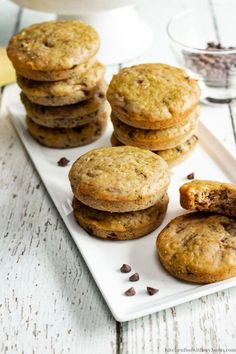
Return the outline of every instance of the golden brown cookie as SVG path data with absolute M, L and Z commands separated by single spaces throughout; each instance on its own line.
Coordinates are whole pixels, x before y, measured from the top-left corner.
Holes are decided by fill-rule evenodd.
M 203 180 L 194 180 L 188 183 L 187 183 L 180 187 L 180 203 L 182 207 L 188 210 L 200 211 L 209 212 L 213 212 L 219 214 L 236 217 L 236 185 L 232 184 L 213 181 Z
M 131 126 L 144 129 L 162 129 L 172 127 L 182 123 L 186 121 L 190 113 L 195 110 L 199 102 L 200 92 L 197 81 L 190 78 L 184 70 L 179 68 L 164 64 L 142 64 L 122 69 L 118 74 L 114 76 L 108 88 L 107 97 L 114 113 L 120 120 Z
M 170 176 L 168 167 L 164 160 L 155 154 L 147 150 L 126 146 L 119 147 L 110 147 L 95 149 L 81 156 L 73 165 L 69 174 L 72 190 L 76 198 L 84 204 L 96 209 L 114 212 L 125 212 L 145 209 L 157 203 L 159 199 L 165 192 L 168 186 L 170 180 Z
M 127 145 L 135 146 L 155 151 L 156 150 L 164 150 L 172 148 L 177 146 L 183 143 L 195 133 L 197 129 L 199 114 L 198 110 L 194 110 L 190 115 L 187 121 L 183 124 L 173 127 L 160 130 L 151 130 L 135 128 L 130 126 L 116 118 L 113 113 L 111 117 L 114 128 L 115 135 L 117 136 L 118 140 Z
M 50 21 L 32 25 L 22 30 L 11 38 L 8 45 L 7 53 L 15 68 L 18 73 L 30 79 L 37 80 L 59 80 L 68 78 L 73 76 L 75 72 L 81 71 L 90 67 L 89 62 L 90 58 L 94 57 L 99 48 L 99 37 L 95 30 L 90 26 L 80 21 L 72 20 L 66 21 Z M 80 66 L 79 70 L 75 67 Z
M 129 240 L 138 238 L 147 235 L 156 229 L 163 221 L 167 208 L 169 199 L 166 193 L 156 204 L 146 209 L 132 212 L 118 213 L 112 213 L 91 208 L 81 203 L 75 197 L 73 200 L 73 206 L 75 218 L 81 226 L 83 228 L 91 235 L 104 239 L 115 240 Z
M 51 127 L 55 127 L 55 122 L 64 121 L 64 120 L 69 121 L 86 116 L 87 116 L 91 113 L 96 112 L 105 101 L 105 97 L 107 86 L 105 82 L 101 82 L 97 92 L 95 92 L 94 96 L 87 100 L 72 105 L 58 106 L 44 106 L 31 102 L 23 92 L 21 92 L 21 100 L 25 107 L 28 116 L 32 118 L 37 123 L 44 126 Z
M 73 128 L 50 128 L 41 126 L 32 121 L 28 116 L 26 120 L 28 130 L 32 137 L 36 139 L 40 143 L 43 145 L 54 148 L 68 148 L 86 145 L 98 139 L 103 133 L 106 127 L 108 119 L 109 113 L 107 109 L 104 109 L 104 113 L 99 116 L 99 118 L 87 124 Z
M 173 148 L 160 151 L 152 151 L 157 154 L 165 160 L 170 167 L 175 165 L 181 162 L 191 154 L 196 145 L 198 141 L 198 137 L 195 135 L 193 135 L 183 143 Z M 114 133 L 113 133 L 110 140 L 111 140 L 111 145 L 114 146 L 121 146 L 123 145 L 116 137 Z
M 75 76 L 69 79 L 59 81 L 51 82 L 35 81 L 27 79 L 21 76 L 17 76 L 17 83 L 21 88 L 23 92 L 28 98 L 32 102 L 42 105 L 51 106 L 58 106 L 74 104 L 92 97 L 98 89 L 99 84 L 103 78 L 104 74 L 104 66 L 97 61 L 89 71 Z
M 185 214 L 174 219 L 162 230 L 157 239 L 156 245 L 160 260 L 163 265 L 171 274 L 177 278 L 191 282 L 200 283 L 209 283 L 223 280 L 231 277 L 236 276 L 236 222 L 235 218 L 215 214 L 197 213 Z

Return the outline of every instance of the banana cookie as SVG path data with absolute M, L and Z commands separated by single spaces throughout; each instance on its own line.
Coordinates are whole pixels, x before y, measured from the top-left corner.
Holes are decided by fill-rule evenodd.
M 98 139 L 102 135 L 105 130 L 107 123 L 109 114 L 108 110 L 104 108 L 104 111 L 100 113 L 99 117 L 87 124 L 86 124 L 72 128 L 50 128 L 39 125 L 31 120 L 28 116 L 26 119 L 26 122 L 28 130 L 32 137 L 36 139 L 40 143 L 48 147 L 59 148 L 68 148 L 81 146 L 86 145 Z
M 210 283 L 227 279 L 236 275 L 236 222 L 235 218 L 216 214 L 196 213 L 192 213 L 180 216 L 171 221 L 161 232 L 158 237 L 156 242 L 157 250 L 161 262 L 168 272 L 177 278 L 190 282 L 201 283 Z
M 74 214 L 77 221 L 89 234 L 103 239 L 114 240 L 129 240 L 138 238 L 147 235 L 157 228 L 163 221 L 167 208 L 169 199 L 167 194 L 164 194 L 157 203 L 150 207 L 143 210 L 120 213 L 114 213 L 93 209 L 83 204 L 74 197 L 72 205 L 73 206 Z
M 94 62 L 93 58 L 98 51 L 100 42 L 97 32 L 89 25 L 77 20 L 69 20 L 67 21 L 51 21 L 32 25 L 22 30 L 12 37 L 8 44 L 7 53 L 17 73 L 29 79 L 43 81 L 53 81 L 71 78 L 75 73 L 88 71 Z
M 76 75 L 69 79 L 52 82 L 35 81 L 27 79 L 21 76 L 17 75 L 17 82 L 20 87 L 29 100 L 33 102 L 41 105 L 52 106 L 60 106 L 72 104 L 85 100 L 92 97 L 98 90 L 99 84 L 104 76 L 104 67 L 100 62 L 96 62 L 90 70 L 84 73 Z
M 127 124 L 136 128 L 149 129 L 162 129 L 172 127 L 184 122 L 188 119 L 189 114 L 195 110 L 199 103 L 200 92 L 198 84 L 196 80 L 191 79 L 183 69 L 164 64 L 142 64 L 123 69 L 116 75 L 114 75 L 108 89 L 107 96 L 115 116 Z
M 44 106 L 34 103 L 28 99 L 26 95 L 21 91 L 21 100 L 25 107 L 28 116 L 37 123 L 44 126 L 51 127 L 57 127 L 67 125 L 64 127 L 69 127 L 69 126 L 73 120 L 78 121 L 78 125 L 82 122 L 87 123 L 90 121 L 84 118 L 87 117 L 92 113 L 97 112 L 105 102 L 105 97 L 107 86 L 103 81 L 94 96 L 87 100 L 85 100 L 76 104 L 61 106 Z
M 196 130 L 199 116 L 199 111 L 195 109 L 190 115 L 188 121 L 176 127 L 173 127 L 159 130 L 143 129 L 135 128 L 130 126 L 123 122 L 118 119 L 112 113 L 112 121 L 114 128 L 115 135 L 117 136 L 118 140 L 127 145 L 130 145 L 155 151 L 156 150 L 164 150 L 169 149 L 175 147 L 180 144 L 184 143 Z
M 170 181 L 170 176 L 168 167 L 165 161 L 157 155 L 147 150 L 128 146 L 122 146 L 120 147 L 111 147 L 95 149 L 81 156 L 73 165 L 69 174 L 70 183 L 75 197 L 84 204 L 92 208 L 112 212 L 127 212 L 145 209 L 157 203 L 161 196 L 165 193 Z
M 229 216 L 236 217 L 236 185 L 232 184 L 213 181 L 203 180 L 194 180 L 194 181 L 187 183 L 180 187 L 180 203 L 182 207 L 188 210 L 202 211 L 207 212 L 212 212 Z

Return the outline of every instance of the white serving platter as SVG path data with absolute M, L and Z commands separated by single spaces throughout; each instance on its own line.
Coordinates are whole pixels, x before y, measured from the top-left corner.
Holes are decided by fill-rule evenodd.
M 110 137 L 112 128 L 110 123 L 104 136 L 96 142 L 84 147 L 69 149 L 50 149 L 40 145 L 30 137 L 26 129 L 24 119 L 25 111 L 20 101 L 17 87 L 14 85 L 9 88 L 9 93 L 14 99 L 8 107 L 11 119 L 14 126 L 45 186 L 85 261 L 94 279 L 115 319 L 122 322 L 130 320 L 162 310 L 236 285 L 236 277 L 228 280 L 207 285 L 192 284 L 180 281 L 171 276 L 163 269 L 156 254 L 155 241 L 158 234 L 169 221 L 176 216 L 187 212 L 179 206 L 179 186 L 187 181 L 186 176 L 194 171 L 196 179 L 209 179 L 236 183 L 236 160 L 208 130 L 201 121 L 199 125 L 199 132 L 200 142 L 194 152 L 188 159 L 172 169 L 172 180 L 169 189 L 170 201 L 166 217 L 162 225 L 155 231 L 149 235 L 137 240 L 129 241 L 105 241 L 97 239 L 89 235 L 75 222 L 71 207 L 72 194 L 68 178 L 68 174 L 71 164 L 81 155 L 94 148 L 110 145 Z M 126 274 L 120 273 L 119 268 L 124 263 L 130 264 L 133 272 Z M 56 162 L 65 155 L 70 161 L 70 165 L 65 167 L 59 167 Z M 136 287 L 136 295 L 132 297 L 126 297 L 123 292 L 132 286 Z M 140 280 L 135 283 L 128 282 L 128 277 L 135 272 L 139 272 Z M 159 292 L 153 296 L 149 296 L 146 291 L 147 286 L 158 288 Z

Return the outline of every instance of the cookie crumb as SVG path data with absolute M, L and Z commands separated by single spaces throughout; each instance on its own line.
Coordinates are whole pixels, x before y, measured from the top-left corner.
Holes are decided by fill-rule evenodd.
M 121 268 L 120 269 L 121 272 L 124 273 L 129 273 L 131 270 L 131 266 L 127 264 L 123 264 Z
M 145 288 L 147 289 L 147 293 L 151 296 L 155 294 L 160 290 L 155 288 L 149 287 Z
M 64 167 L 67 166 L 70 161 L 65 157 L 63 157 L 57 162 L 58 166 Z
M 14 200 L 17 196 L 17 194 L 13 194 L 13 198 Z
M 135 273 L 129 277 L 129 281 L 134 282 L 139 280 L 140 279 L 139 274 L 140 273 L 135 272 L 137 273 Z
M 187 177 L 188 180 L 193 180 L 195 178 L 194 173 L 193 171 L 192 173 L 188 174 Z
M 132 287 L 130 288 L 123 293 L 127 296 L 134 296 L 136 293 L 135 289 L 133 288 L 135 287 Z

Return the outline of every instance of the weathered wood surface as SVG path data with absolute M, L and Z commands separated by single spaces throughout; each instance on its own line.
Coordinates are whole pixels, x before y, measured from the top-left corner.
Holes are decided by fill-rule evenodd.
M 82 258 L 71 239 L 41 182 L 28 156 L 18 138 L 7 117 L 6 106 L 10 99 L 5 88 L 3 92 L 0 109 L 0 189 L 1 193 L 0 204 L 1 235 L 0 242 L 0 353 L 49 354 L 69 353 L 76 354 L 103 354 L 116 353 L 141 354 L 175 352 L 186 349 L 192 353 L 202 350 L 218 353 L 224 350 L 236 349 L 236 328 L 235 324 L 236 312 L 236 289 L 227 290 L 189 303 L 136 320 L 121 324 L 115 322 L 101 296 Z M 152 48 L 134 63 L 157 61 L 175 63 L 170 53 L 165 33 L 165 26 L 168 18 L 179 10 L 191 5 L 192 1 L 176 1 L 152 0 L 140 3 L 140 10 L 155 32 L 155 41 Z M 236 103 L 215 108 L 202 106 L 202 117 L 208 126 L 224 143 L 235 154 Z M 52 15 L 36 13 L 29 10 L 20 9 L 15 5 L 6 0 L 1 0 L 0 5 L 0 44 L 5 46 L 10 35 L 20 28 L 32 22 L 51 19 Z M 110 76 L 118 67 L 108 68 Z

